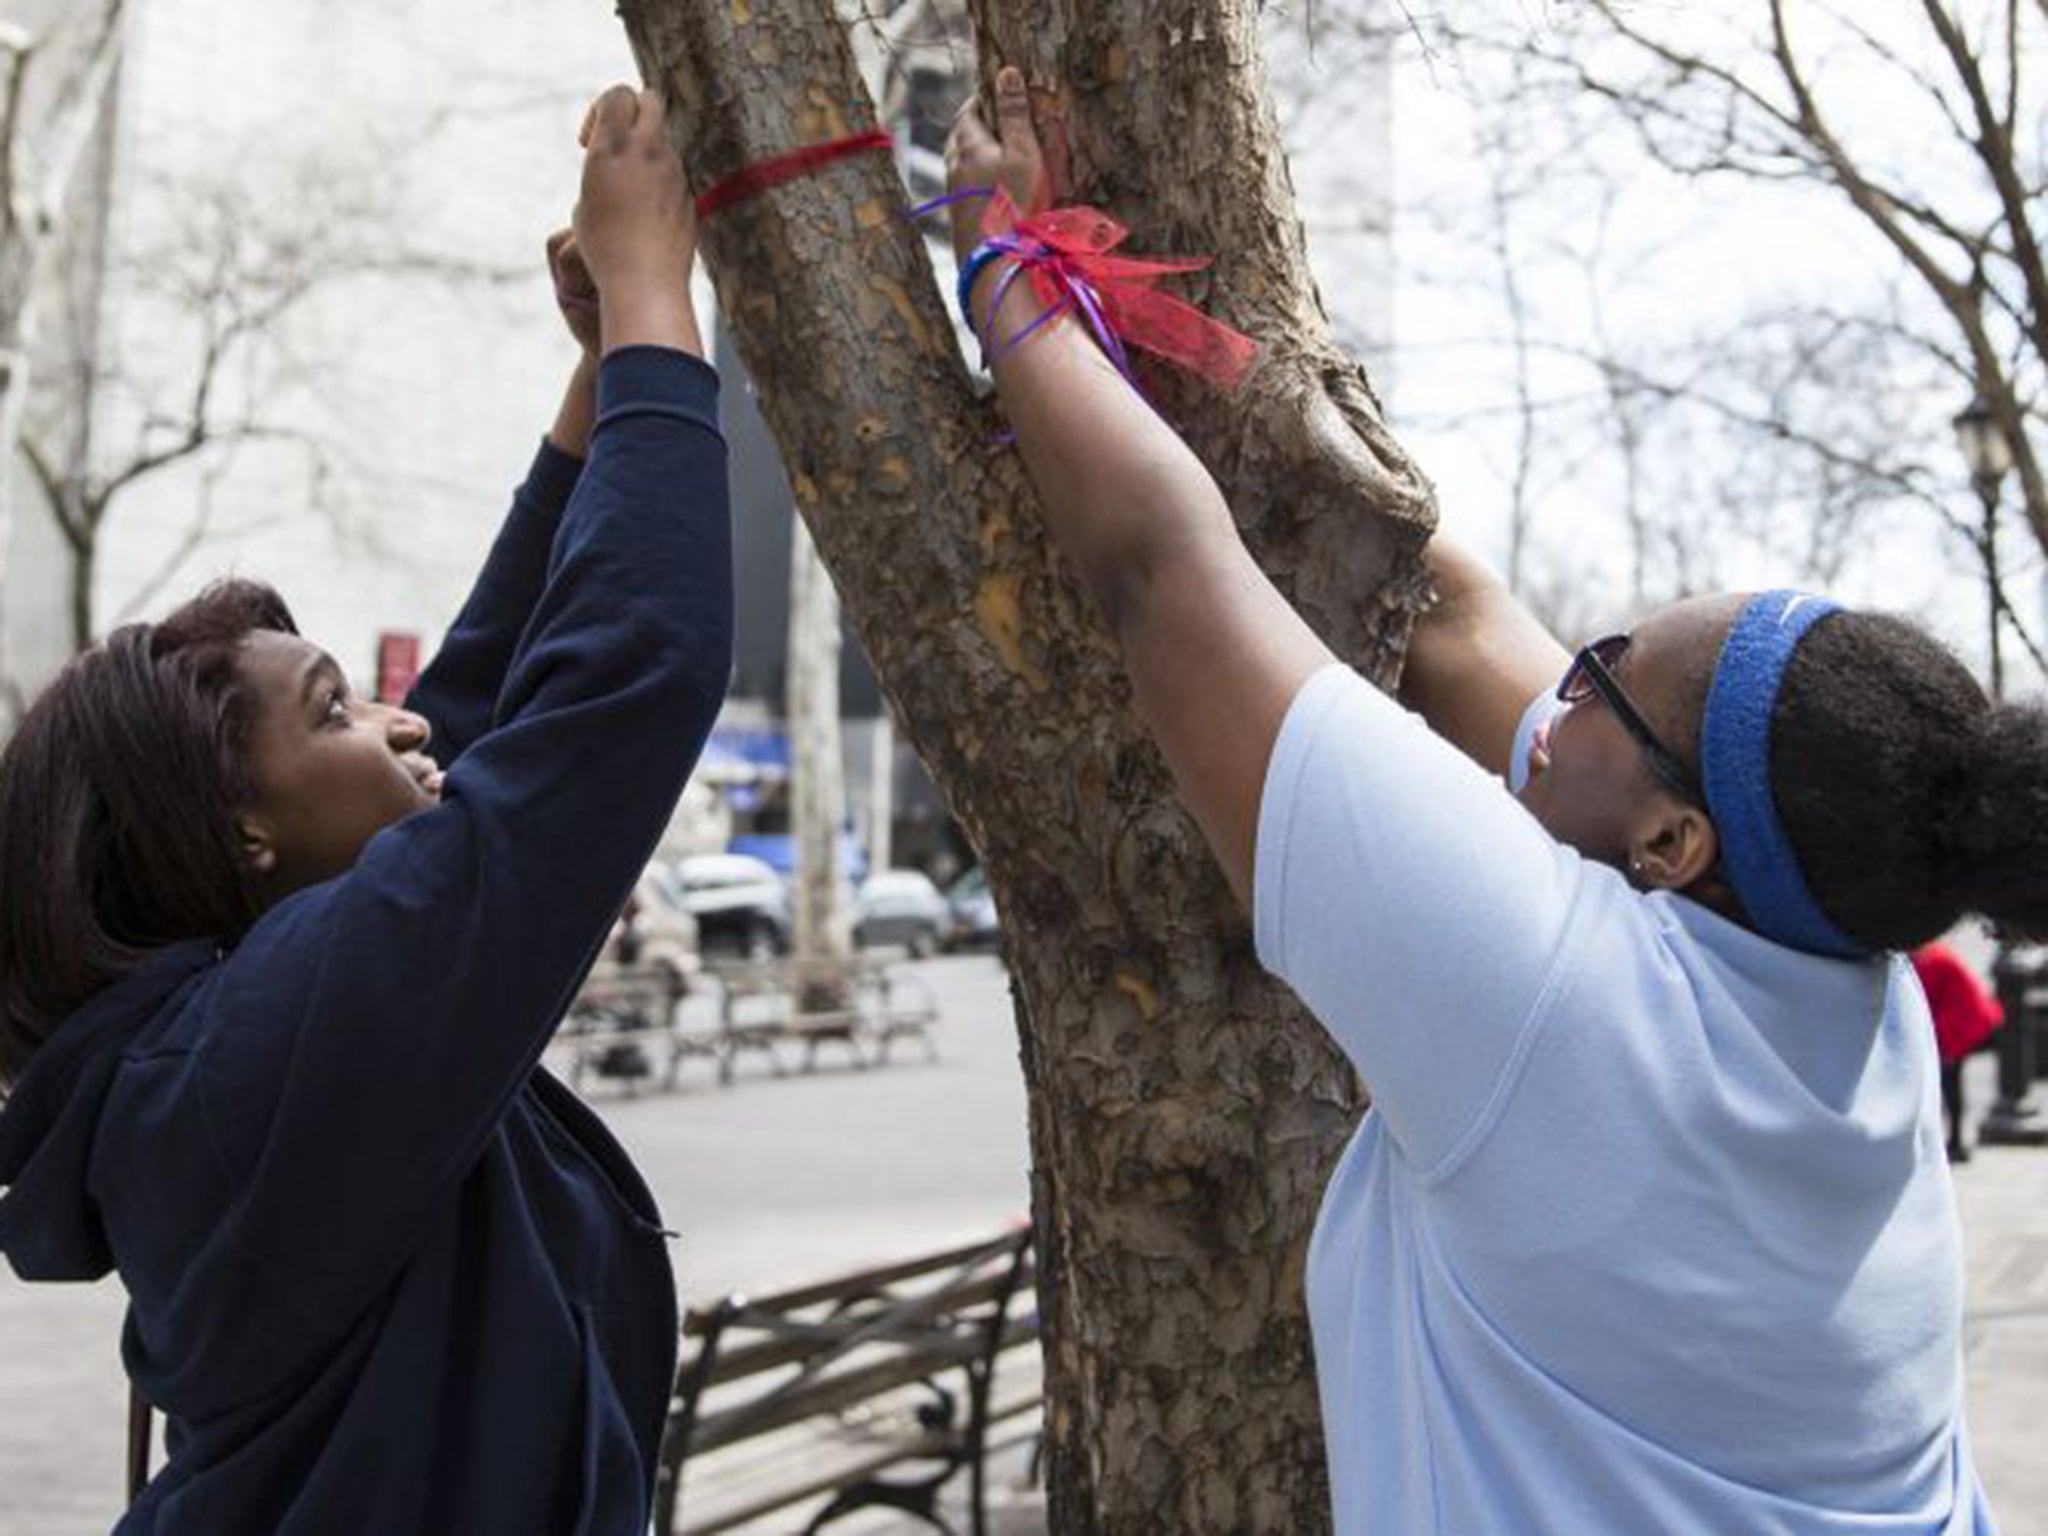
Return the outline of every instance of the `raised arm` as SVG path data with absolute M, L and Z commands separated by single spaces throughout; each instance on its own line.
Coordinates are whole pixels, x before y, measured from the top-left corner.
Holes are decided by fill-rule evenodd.
M 1518 724 L 1532 699 L 1557 684 L 1570 658 L 1565 650 L 1498 577 L 1472 555 L 1439 535 L 1429 546 L 1428 562 L 1438 601 L 1412 631 L 1399 696 L 1439 733 L 1492 773 L 1506 777 L 1509 752 Z
M 1260 797 L 1272 745 L 1294 695 L 1308 675 L 1335 658 L 1250 559 L 1215 482 L 1178 436 L 1136 395 L 1078 326 L 1061 322 L 998 354 L 995 376 L 1055 542 L 1090 591 L 1121 650 L 1140 711 L 1164 754 L 1181 793 L 1240 900 L 1249 906 Z M 998 80 L 999 144 L 969 110 L 958 120 L 949 149 L 955 187 L 1003 182 L 1021 203 L 1038 180 L 1040 159 L 1021 76 L 1006 68 Z M 1026 282 L 1009 284 L 992 333 L 1011 336 L 1041 312 Z M 1004 261 L 985 266 L 972 294 L 977 320 L 986 335 Z M 963 255 L 974 244 L 977 211 L 970 205 L 955 227 Z
M 1364 1074 L 1398 1141 L 1425 1167 L 1459 1145 L 1501 1080 L 1583 889 L 1581 864 L 1460 752 L 1335 659 L 1251 561 L 1213 479 L 1074 324 L 1054 323 L 996 357 L 995 374 L 1056 544 L 1091 590 L 1119 643 L 1140 709 L 1239 898 L 1252 906 L 1260 959 L 1299 993 Z M 1422 675 L 1452 729 L 1476 739 L 1498 724 L 1502 764 L 1520 712 L 1557 670 L 1508 643 L 1511 670 L 1477 677 L 1480 708 L 1458 697 L 1457 673 L 1471 662 L 1470 634 L 1496 639 L 1506 607 L 1447 549 L 1437 571 L 1449 587 L 1441 627 L 1422 639 Z M 967 114 L 952 143 L 955 186 L 1002 181 L 1015 196 L 1036 184 L 1038 161 L 1021 80 L 1008 69 L 998 79 L 1000 146 Z M 970 300 L 983 330 L 1006 338 L 1038 316 L 1038 304 L 1022 281 L 1002 287 L 993 265 L 983 269 Z M 1486 964 L 1445 965 L 1445 943 L 1483 946 Z M 955 232 L 963 249 L 978 236 L 971 214 Z
M 226 966 L 219 1005 L 229 1015 L 213 1038 L 234 1040 L 201 1066 L 203 1097 L 231 1178 L 256 1165 L 269 1171 L 233 1209 L 228 1241 L 272 1267 L 275 1291 L 304 1317 L 346 1319 L 387 1279 L 473 1161 L 526 1078 L 665 825 L 723 697 L 731 656 L 731 570 L 724 446 L 717 425 L 715 377 L 702 361 L 686 281 L 695 237 L 686 192 L 652 93 L 613 92 L 591 142 L 577 229 L 608 302 L 590 461 L 560 522 L 542 590 L 504 679 L 495 722 L 448 771 L 441 803 L 397 822 L 372 839 L 349 873 L 286 898 L 252 929 Z
M 431 722 L 436 750 L 444 764 L 452 762 L 490 728 L 512 657 L 542 589 L 557 528 L 583 468 L 595 420 L 599 361 L 602 345 L 599 295 L 571 231 L 565 229 L 550 236 L 545 253 L 559 308 L 579 353 L 553 424 L 522 483 L 470 593 L 435 656 L 411 690 L 405 705 Z

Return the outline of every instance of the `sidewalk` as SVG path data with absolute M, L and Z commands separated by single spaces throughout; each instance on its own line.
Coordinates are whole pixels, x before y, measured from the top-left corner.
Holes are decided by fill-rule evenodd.
M 2003 1536 L 2048 1536 L 2048 1149 L 1979 1148 L 1971 1162 L 1954 1170 L 1958 1203 L 1965 1235 L 1968 1288 L 1964 1364 L 1969 1382 L 1969 1419 L 1976 1459 Z M 1979 1102 L 1988 1102 L 1988 1084 Z

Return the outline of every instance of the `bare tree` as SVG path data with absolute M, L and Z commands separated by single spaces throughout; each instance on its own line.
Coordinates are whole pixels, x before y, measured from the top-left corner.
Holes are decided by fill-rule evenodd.
M 851 923 L 840 843 L 846 808 L 840 704 L 841 623 L 837 595 L 805 525 L 798 519 L 792 527 L 786 712 L 791 743 L 791 823 L 797 859 L 793 943 L 798 959 L 841 959 L 852 952 Z M 805 1006 L 823 1009 L 846 1006 L 847 999 L 836 979 L 819 970 L 802 979 Z
M 256 531 L 249 520 L 225 528 L 216 520 L 214 491 L 247 449 L 286 455 L 304 487 L 303 507 L 341 527 L 348 522 L 347 482 L 361 478 L 352 450 L 310 398 L 329 384 L 341 360 L 328 345 L 309 343 L 299 325 L 308 312 L 336 297 L 394 291 L 406 285 L 496 283 L 526 277 L 407 244 L 399 211 L 402 181 L 387 163 L 356 174 L 325 163 L 297 165 L 278 179 L 291 189 L 261 188 L 233 173 L 153 187 L 162 217 L 153 236 L 119 258 L 110 275 L 125 307 L 147 316 L 153 343 L 134 357 L 119 357 L 103 335 L 101 285 L 90 279 L 72 294 L 65 354 L 19 435 L 19 448 L 70 555 L 68 613 L 72 648 L 89 645 L 100 629 L 95 593 L 112 515 L 146 484 L 176 469 L 198 465 L 203 472 L 187 521 L 160 562 L 127 597 L 124 615 L 148 604 L 207 542 Z
M 32 364 L 52 276 L 52 259 L 65 218 L 76 206 L 74 178 L 112 102 L 125 24 L 123 0 L 100 0 L 75 12 L 70 27 L 54 26 L 40 33 L 0 19 L 0 69 L 5 69 L 0 104 L 0 588 L 7 580 L 14 513 L 10 469 L 33 383 Z M 4 628 L 0 628 L 0 676 L 8 673 Z
M 1605 330 L 1579 313 L 1541 326 L 1541 347 L 1590 376 L 1538 394 L 1541 458 L 1607 465 L 1614 496 L 1650 514 L 1637 528 L 1655 554 L 1644 584 L 1664 589 L 1714 580 L 1745 546 L 1825 581 L 1887 530 L 1916 520 L 1980 561 L 2007 626 L 2018 624 L 1955 456 L 1947 419 L 1972 395 L 1983 397 L 2012 451 L 2021 521 L 2037 562 L 2048 538 L 2039 443 L 2048 373 L 2048 274 L 2042 263 L 2043 120 L 2032 98 L 2048 13 L 2021 0 L 1991 0 L 1972 9 L 1942 0 L 1855 9 L 1814 0 L 1758 0 L 1702 11 L 1593 0 L 1569 8 L 1480 3 L 1432 16 L 1417 32 L 1441 77 L 1465 85 L 1481 118 L 1542 175 L 1512 211 L 1545 225 L 1549 249 L 1519 263 L 1521 285 L 1598 282 L 1609 311 L 1624 284 L 1661 289 L 1662 311 L 1651 324 Z M 1734 197 L 1771 209 L 1777 226 L 1762 245 L 1737 254 L 1749 296 L 1739 310 L 1700 303 L 1699 276 L 1679 277 L 1690 244 Z M 1634 183 L 1638 213 L 1656 187 L 1659 250 L 1606 247 L 1614 188 Z M 1702 204 L 1690 219 L 1675 211 L 1690 195 Z M 1859 257 L 1827 265 L 1829 248 Z M 1495 208 L 1471 223 L 1499 226 Z

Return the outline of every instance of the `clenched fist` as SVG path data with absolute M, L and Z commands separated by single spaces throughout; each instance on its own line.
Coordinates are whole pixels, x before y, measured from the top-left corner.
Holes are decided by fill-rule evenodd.
M 580 195 L 573 218 L 574 245 L 601 301 L 602 342 L 605 351 L 632 344 L 668 345 L 702 353 L 689 293 L 689 274 L 696 243 L 695 204 L 666 131 L 664 102 L 657 92 L 616 86 L 599 97 L 588 111 L 580 137 L 586 152 Z

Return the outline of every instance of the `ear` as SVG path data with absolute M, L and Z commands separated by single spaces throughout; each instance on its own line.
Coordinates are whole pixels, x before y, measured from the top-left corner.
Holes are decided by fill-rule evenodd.
M 1659 793 L 1631 841 L 1629 869 L 1637 884 L 1652 889 L 1687 890 L 1708 875 L 1718 861 L 1718 834 L 1704 809 Z
M 266 879 L 275 874 L 279 861 L 276 831 L 266 818 L 245 812 L 236 818 L 238 850 L 245 867 L 258 877 Z

